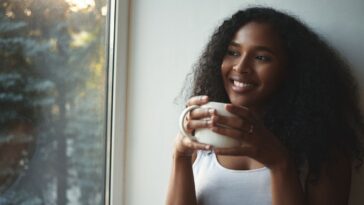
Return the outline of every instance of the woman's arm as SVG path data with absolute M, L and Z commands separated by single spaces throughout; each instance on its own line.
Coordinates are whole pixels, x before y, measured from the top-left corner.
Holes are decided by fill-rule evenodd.
M 196 205 L 197 203 L 196 198 L 194 181 L 192 169 L 192 156 L 179 156 L 176 152 L 173 156 L 172 169 L 169 185 L 167 199 L 167 205 Z
M 347 205 L 349 199 L 351 179 L 351 161 L 348 159 L 338 155 L 335 156 L 336 162 L 331 162 L 322 167 L 318 181 L 314 183 L 310 182 L 306 182 L 306 193 L 303 192 L 295 167 L 292 163 L 283 163 L 279 166 L 271 168 L 272 184 L 272 205 L 293 205 L 291 204 L 300 205 Z
M 211 150 L 211 146 L 193 141 L 189 137 L 184 137 L 179 133 L 177 136 L 175 145 L 173 155 L 172 169 L 170 178 L 166 205 L 196 205 L 197 203 L 195 191 L 194 179 L 193 174 L 192 165 L 196 158 L 196 150 Z
M 279 165 L 270 168 L 271 178 L 272 200 L 272 205 L 308 205 L 300 182 L 298 174 L 294 165 L 290 160 L 283 162 Z
M 174 149 L 172 167 L 167 197 L 167 205 L 197 205 L 196 198 L 194 181 L 192 168 L 192 164 L 196 157 L 196 150 L 211 150 L 212 147 L 209 145 L 200 143 L 192 140 L 188 137 L 184 137 L 180 132 L 176 137 L 176 141 Z M 211 117 L 214 113 L 209 112 L 209 109 L 203 108 L 198 108 L 193 110 L 189 114 L 189 120 L 185 119 L 185 128 L 191 132 L 198 128 L 206 128 L 210 126 L 210 124 L 206 124 L 204 118 Z M 196 96 L 189 99 L 186 106 L 198 105 L 202 105 L 208 103 L 208 96 Z
M 352 167 L 351 160 L 338 154 L 334 155 L 336 161 L 329 163 L 321 169 L 320 177 L 317 183 L 307 183 L 307 197 L 309 205 L 347 205 L 349 200 L 351 181 Z

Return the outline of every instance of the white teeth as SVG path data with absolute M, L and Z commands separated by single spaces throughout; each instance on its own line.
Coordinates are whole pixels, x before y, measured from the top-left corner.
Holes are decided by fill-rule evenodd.
M 234 80 L 233 82 L 235 86 L 243 88 L 254 87 L 254 85 L 252 84 L 244 83 L 237 81 Z

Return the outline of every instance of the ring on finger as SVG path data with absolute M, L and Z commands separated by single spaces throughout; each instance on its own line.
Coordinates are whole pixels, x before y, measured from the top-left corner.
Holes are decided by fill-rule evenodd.
M 209 119 L 207 118 L 203 121 L 205 122 L 205 126 L 208 126 L 209 122 Z

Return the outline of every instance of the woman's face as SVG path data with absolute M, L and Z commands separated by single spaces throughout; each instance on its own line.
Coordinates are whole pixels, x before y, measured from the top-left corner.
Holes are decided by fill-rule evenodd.
M 228 50 L 222 62 L 221 69 L 225 88 L 232 104 L 244 106 L 260 110 L 264 105 L 267 100 L 274 92 L 277 89 L 284 77 L 285 67 L 285 57 L 283 49 L 281 45 L 281 41 L 276 33 L 269 24 L 252 22 L 245 25 L 237 31 L 233 39 L 229 45 Z

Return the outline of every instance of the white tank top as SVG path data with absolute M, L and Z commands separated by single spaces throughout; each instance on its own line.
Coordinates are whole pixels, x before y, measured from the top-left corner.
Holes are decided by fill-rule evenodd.
M 217 160 L 215 153 L 208 151 L 197 151 L 197 157 L 193 165 L 193 170 L 197 200 L 199 205 L 272 205 L 271 186 L 271 179 L 269 169 L 265 167 L 251 170 L 232 170 L 221 166 Z

